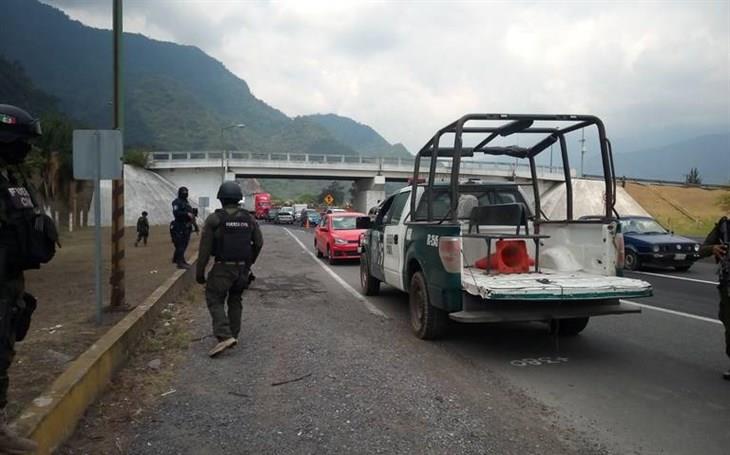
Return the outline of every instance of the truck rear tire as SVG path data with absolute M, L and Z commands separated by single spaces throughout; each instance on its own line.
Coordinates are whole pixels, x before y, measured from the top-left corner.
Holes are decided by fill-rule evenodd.
M 446 330 L 448 322 L 448 316 L 446 312 L 431 305 L 425 278 L 421 271 L 416 271 L 411 279 L 409 293 L 410 318 L 412 330 L 418 338 L 426 340 L 435 339 L 443 336 Z
M 370 274 L 369 269 L 369 265 L 366 254 L 362 254 L 360 261 L 360 275 L 361 289 L 363 294 L 367 296 L 374 296 L 379 294 L 380 286 L 380 280 Z
M 560 336 L 576 336 L 586 327 L 589 321 L 589 317 L 581 317 L 579 318 L 573 318 L 554 320 L 550 322 L 551 333 L 556 333 Z

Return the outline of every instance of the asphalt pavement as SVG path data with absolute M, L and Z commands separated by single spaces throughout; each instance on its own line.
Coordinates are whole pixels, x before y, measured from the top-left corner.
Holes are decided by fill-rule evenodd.
M 488 325 L 453 325 L 448 338 L 441 344 L 454 355 L 466 357 L 478 367 L 497 372 L 505 380 L 556 412 L 565 427 L 577 429 L 614 453 L 669 454 L 727 454 L 730 450 L 730 383 L 721 379 L 721 372 L 730 367 L 730 362 L 724 354 L 723 328 L 717 319 L 718 299 L 716 267 L 710 260 L 696 263 L 688 272 L 656 269 L 625 274 L 653 283 L 654 297 L 635 300 L 644 306 L 641 314 L 597 317 L 592 319 L 584 332 L 576 338 L 553 338 L 543 324 Z M 409 331 L 407 299 L 403 293 L 385 288 L 381 295 L 370 299 L 376 306 L 402 325 L 404 331 Z M 331 266 L 333 270 L 352 286 L 359 289 L 359 265 L 355 262 Z M 297 231 L 304 244 L 309 244 L 310 233 Z
M 655 285 L 655 297 L 642 299 L 643 314 L 593 318 L 580 337 L 553 338 L 544 324 L 478 325 L 453 325 L 446 339 L 434 342 L 418 340 L 410 333 L 406 295 L 386 286 L 378 297 L 359 296 L 359 266 L 356 262 L 331 266 L 313 256 L 311 232 L 278 226 L 264 226 L 266 245 L 256 270 L 259 279 L 244 297 L 244 320 L 240 345 L 216 360 L 204 355 L 213 341 L 205 338 L 191 348 L 172 385 L 177 390 L 133 427 L 136 437 L 130 453 L 509 453 L 727 454 L 730 446 L 730 384 L 719 376 L 730 364 L 723 351 L 723 330 L 716 318 L 717 300 L 712 264 L 700 264 L 685 274 L 657 270 L 637 276 Z M 194 328 L 200 338 L 211 332 L 203 304 Z

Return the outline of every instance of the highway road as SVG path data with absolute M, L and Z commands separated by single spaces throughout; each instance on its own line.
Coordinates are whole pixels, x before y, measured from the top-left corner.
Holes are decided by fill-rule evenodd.
M 626 273 L 627 275 L 651 282 L 654 287 L 654 296 L 636 302 L 644 305 L 642 314 L 593 318 L 586 330 L 576 338 L 554 338 L 543 324 L 485 325 L 454 325 L 447 339 L 436 343 L 423 341 L 422 349 L 444 348 L 453 356 L 467 359 L 485 372 L 494 372 L 552 410 L 561 427 L 574 429 L 615 453 L 664 454 L 727 454 L 730 450 L 730 383 L 722 380 L 721 374 L 730 364 L 724 353 L 723 329 L 717 318 L 717 300 L 715 266 L 710 261 L 697 263 L 689 272 L 681 273 L 664 270 Z M 384 313 L 405 331 L 409 331 L 406 295 L 386 286 L 379 296 L 366 299 L 367 304 Z M 322 266 L 330 270 L 351 287 L 359 290 L 359 266 L 356 262 L 329 266 L 320 261 Z M 290 228 L 291 233 L 312 251 L 312 233 Z

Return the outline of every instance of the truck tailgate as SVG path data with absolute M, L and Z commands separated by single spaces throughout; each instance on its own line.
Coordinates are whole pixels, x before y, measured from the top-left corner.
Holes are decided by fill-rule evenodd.
M 507 274 L 493 274 L 487 275 L 483 270 L 468 267 L 463 269 L 462 276 L 462 287 L 469 294 L 490 300 L 599 300 L 650 296 L 652 292 L 651 285 L 644 281 L 635 279 L 613 276 L 604 276 L 580 272 L 554 272 L 544 268 L 541 273 Z

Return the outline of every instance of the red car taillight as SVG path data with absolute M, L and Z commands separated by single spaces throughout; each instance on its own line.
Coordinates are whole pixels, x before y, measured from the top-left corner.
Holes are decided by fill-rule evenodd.
M 438 245 L 439 255 L 444 268 L 449 273 L 461 273 L 461 237 L 440 237 Z

